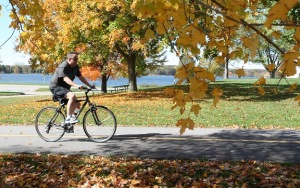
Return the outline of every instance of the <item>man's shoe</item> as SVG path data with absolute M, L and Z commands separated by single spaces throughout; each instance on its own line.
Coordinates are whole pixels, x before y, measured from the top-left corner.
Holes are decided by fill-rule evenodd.
M 77 119 L 69 118 L 65 120 L 65 124 L 72 124 L 80 122 L 77 120 Z

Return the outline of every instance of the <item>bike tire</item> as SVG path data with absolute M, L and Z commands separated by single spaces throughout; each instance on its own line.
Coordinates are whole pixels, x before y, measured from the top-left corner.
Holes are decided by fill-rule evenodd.
M 94 106 L 89 109 L 85 114 L 83 120 L 83 127 L 84 131 L 88 138 L 95 142 L 105 142 L 111 139 L 114 135 L 117 127 L 117 123 L 116 118 L 112 111 L 106 107 L 102 106 Z
M 58 108 L 54 107 L 46 107 L 39 111 L 39 112 L 36 117 L 35 127 L 38 134 L 42 139 L 48 142 L 54 142 L 58 140 L 64 136 L 65 130 L 63 126 L 65 121 L 65 117 L 61 111 L 58 111 Z

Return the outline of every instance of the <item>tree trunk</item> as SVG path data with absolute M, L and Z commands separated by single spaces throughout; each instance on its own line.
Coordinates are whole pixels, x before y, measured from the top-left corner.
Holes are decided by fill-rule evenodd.
M 229 77 L 229 59 L 227 56 L 225 62 L 224 74 L 223 78 L 226 79 L 230 78 Z
M 101 90 L 103 93 L 107 93 L 107 80 L 108 80 L 105 72 L 103 75 L 102 73 L 101 80 Z
M 137 87 L 136 70 L 136 61 L 135 63 L 136 59 L 135 55 L 134 53 L 130 55 L 128 59 L 128 71 L 129 87 L 129 91 L 137 91 Z
M 270 72 L 270 78 L 275 78 L 275 72 L 277 71 L 273 70 L 275 71 Z

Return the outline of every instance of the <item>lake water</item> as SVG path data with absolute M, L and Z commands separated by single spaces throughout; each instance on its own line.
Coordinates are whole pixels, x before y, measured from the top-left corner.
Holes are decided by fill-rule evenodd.
M 34 74 L 0 74 L 0 84 L 30 84 L 40 84 L 49 85 L 50 80 L 52 76 L 52 75 Z M 145 76 L 137 78 L 137 84 L 140 85 L 155 85 L 159 86 L 170 85 L 174 84 L 174 76 L 158 75 L 151 75 L 149 76 Z M 125 85 L 129 84 L 128 83 L 128 79 L 126 78 L 119 78 L 121 79 L 114 80 L 110 79 L 108 82 L 108 86 Z M 95 83 L 97 87 L 98 86 L 102 85 L 101 84 L 99 80 L 94 82 L 91 81 L 91 83 Z M 79 84 L 81 83 L 76 77 L 75 82 Z

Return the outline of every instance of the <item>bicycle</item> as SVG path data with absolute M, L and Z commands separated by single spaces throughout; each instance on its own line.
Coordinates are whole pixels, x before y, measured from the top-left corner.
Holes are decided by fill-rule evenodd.
M 85 133 L 88 138 L 95 142 L 105 142 L 111 139 L 114 135 L 117 127 L 117 123 L 116 118 L 113 112 L 105 106 L 97 105 L 91 102 L 89 98 L 88 94 L 92 89 L 84 87 L 85 93 L 85 98 L 75 102 L 84 102 L 76 116 L 76 120 L 77 119 L 87 104 L 89 105 L 89 109 L 85 113 L 83 117 L 83 129 Z M 36 117 L 35 127 L 38 134 L 42 139 L 48 142 L 53 142 L 57 141 L 62 138 L 65 133 L 72 132 L 73 124 L 65 124 L 66 109 L 67 99 L 59 100 L 53 95 L 53 101 L 59 101 L 60 105 L 59 107 L 49 106 L 42 108 L 38 113 Z

